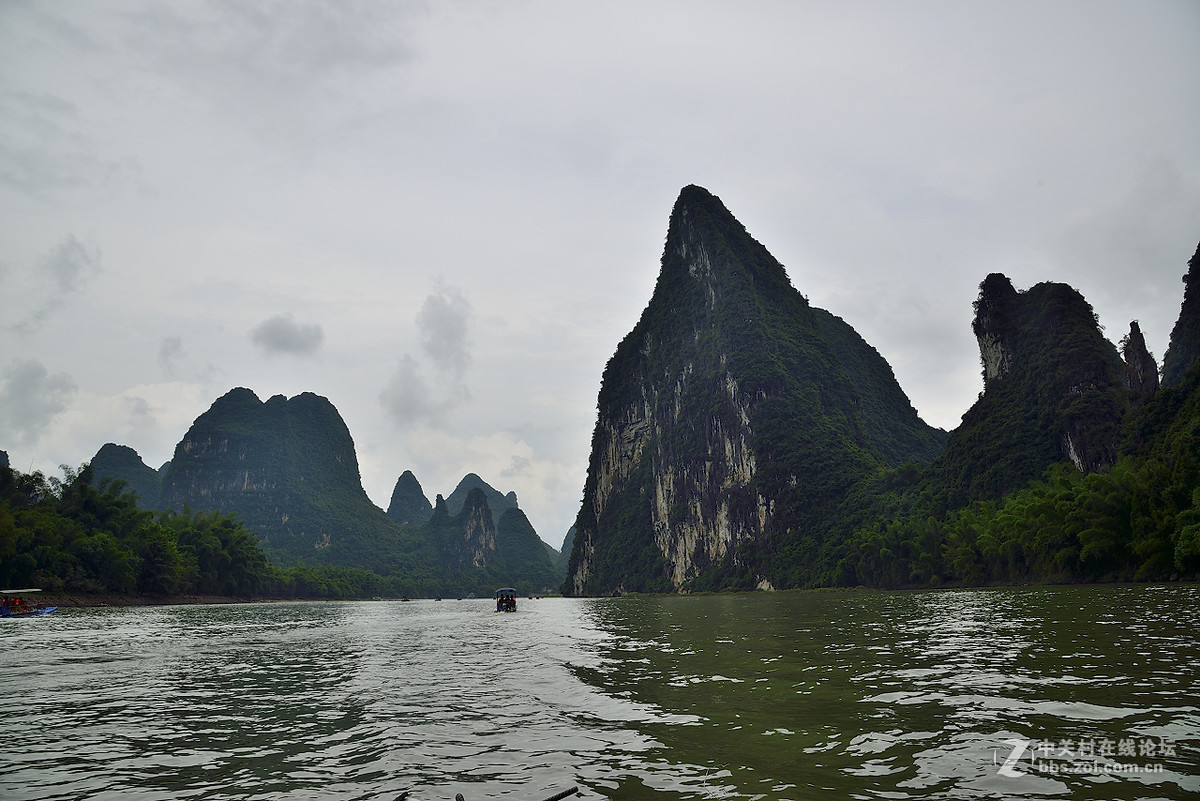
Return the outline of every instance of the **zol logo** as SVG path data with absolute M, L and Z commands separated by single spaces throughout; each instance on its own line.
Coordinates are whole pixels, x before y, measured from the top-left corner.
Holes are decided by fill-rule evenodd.
M 1007 739 L 1002 742 L 1013 748 L 1002 764 L 997 761 L 997 753 L 993 753 L 994 763 L 1000 765 L 998 773 L 1005 776 L 1016 777 L 1028 775 L 1017 768 L 1021 758 L 1029 748 L 1030 740 L 1014 739 Z

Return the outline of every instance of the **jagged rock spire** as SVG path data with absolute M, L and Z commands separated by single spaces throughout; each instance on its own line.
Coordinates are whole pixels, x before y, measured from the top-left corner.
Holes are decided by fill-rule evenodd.
M 1125 364 L 1126 383 L 1129 387 L 1131 400 L 1136 403 L 1143 403 L 1151 398 L 1158 391 L 1159 381 L 1157 364 L 1147 348 L 1144 337 L 1137 321 L 1131 321 L 1129 334 L 1122 340 L 1122 358 Z

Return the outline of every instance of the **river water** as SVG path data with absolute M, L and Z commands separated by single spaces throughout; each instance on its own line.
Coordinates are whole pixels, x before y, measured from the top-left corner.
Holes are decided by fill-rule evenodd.
M 888 593 L 823 592 L 656 598 L 524 600 L 516 614 L 495 614 L 489 600 L 259 604 L 61 610 L 43 618 L 0 620 L 0 799 L 376 799 L 392 801 L 405 789 L 411 801 L 505 799 L 537 801 L 574 785 L 589 799 L 1135 799 L 1196 797 L 1200 790 L 1200 587 L 1174 585 L 1010 589 Z

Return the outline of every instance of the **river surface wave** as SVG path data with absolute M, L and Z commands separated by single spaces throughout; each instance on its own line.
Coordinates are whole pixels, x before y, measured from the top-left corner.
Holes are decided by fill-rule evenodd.
M 1200 593 L 1195 585 L 1000 589 L 889 593 L 825 592 L 658 598 L 523 600 L 516 614 L 496 614 L 488 601 L 347 602 L 68 609 L 40 618 L 0 621 L 0 798 L 24 801 L 56 799 L 393 799 L 407 789 L 411 801 L 505 799 L 536 801 L 576 785 L 582 798 L 659 799 L 1173 799 L 1200 793 Z

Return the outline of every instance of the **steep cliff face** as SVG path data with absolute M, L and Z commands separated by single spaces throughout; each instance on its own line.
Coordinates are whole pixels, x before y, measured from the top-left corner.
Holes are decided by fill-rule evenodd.
M 715 566 L 751 570 L 758 586 L 773 586 L 770 568 L 741 561 L 740 545 L 774 536 L 803 537 L 807 517 L 820 515 L 858 479 L 881 466 L 912 460 L 926 462 L 940 451 L 945 434 L 920 422 L 884 361 L 841 320 L 811 307 L 791 285 L 784 269 L 708 191 L 694 186 L 683 189 L 673 211 L 655 292 L 633 331 L 621 342 L 603 374 L 588 474 L 565 591 L 576 594 L 676 590 Z
M 443 567 L 452 573 L 469 569 L 485 567 L 496 562 L 497 548 L 495 528 L 485 494 L 477 489 L 468 493 L 463 507 L 457 515 L 451 515 L 446 501 L 440 494 L 436 497 L 433 516 L 429 525 L 434 532 Z
M 1008 279 L 1000 274 L 990 274 L 981 285 L 979 297 L 975 303 L 975 315 L 972 326 L 980 350 L 985 386 L 1009 372 L 1013 365 L 1014 338 L 1017 326 L 1019 295 Z
M 1187 370 L 1200 358 L 1200 244 L 1195 252 L 1188 264 L 1189 268 L 1183 279 L 1185 289 L 1180 314 L 1172 331 L 1168 348 L 1164 356 L 1162 375 L 1162 382 L 1165 387 L 1181 383 Z
M 163 482 L 161 501 L 162 508 L 181 509 L 185 503 L 194 509 L 236 512 L 249 528 L 257 532 L 273 561 L 327 561 L 386 569 L 388 565 L 374 562 L 370 551 L 395 552 L 397 528 L 363 492 L 353 440 L 339 413 L 327 399 L 307 392 L 289 400 L 280 395 L 262 403 L 251 390 L 238 387 L 219 399 L 195 421 L 177 447 Z

